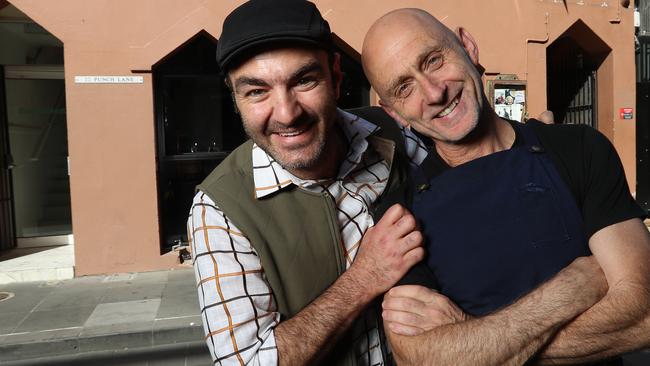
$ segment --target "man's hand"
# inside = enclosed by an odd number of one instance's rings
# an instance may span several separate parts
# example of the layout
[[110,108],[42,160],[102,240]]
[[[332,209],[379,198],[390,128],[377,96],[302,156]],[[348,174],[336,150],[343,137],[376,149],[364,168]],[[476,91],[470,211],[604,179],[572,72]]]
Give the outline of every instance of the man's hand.
[[346,273],[355,278],[369,291],[368,295],[373,298],[387,291],[404,276],[407,271],[424,257],[424,250],[422,246],[422,235],[417,229],[416,220],[410,212],[397,203],[389,208],[378,223],[367,231],[362,240],[359,251],[354,262]]
[[391,332],[407,336],[418,335],[442,325],[460,322],[468,320],[470,316],[465,313],[454,303],[450,299],[434,290],[418,285],[405,285],[392,288],[385,296],[382,304],[384,324]]
[[393,286],[412,266],[423,258],[422,237],[417,227],[414,217],[400,205],[393,205],[386,212],[378,223],[367,231],[361,242],[359,251],[352,265],[322,294],[295,316],[279,324],[275,329],[275,336],[281,365],[308,365],[317,364],[339,337],[370,302]]
[[539,115],[537,119],[542,122],[546,124],[553,124],[555,123],[554,116],[553,112],[549,110],[546,110]]

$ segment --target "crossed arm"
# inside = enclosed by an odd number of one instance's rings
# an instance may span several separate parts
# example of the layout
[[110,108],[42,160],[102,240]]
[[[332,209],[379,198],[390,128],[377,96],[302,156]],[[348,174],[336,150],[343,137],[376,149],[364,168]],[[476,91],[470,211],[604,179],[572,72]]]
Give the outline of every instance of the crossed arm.
[[605,228],[595,233],[589,241],[592,252],[605,273],[609,287],[607,294],[597,303],[559,331],[542,351],[538,359],[541,364],[574,364],[602,359],[645,347],[650,346],[650,234],[640,219],[632,219]]
[[[559,328],[594,304],[606,292],[606,284],[600,269],[592,258],[579,258],[549,281],[508,307],[487,316],[458,321],[458,317],[454,316],[443,321],[456,321],[431,328],[422,334],[413,336],[402,336],[392,331],[401,329],[387,320],[387,333],[396,359],[399,365],[422,365],[426,364],[445,365],[522,365],[542,347]],[[391,312],[395,304],[404,301],[393,296],[405,294],[404,289],[397,288],[390,291],[384,302],[385,320],[396,318]],[[443,308],[448,307],[451,302],[441,295],[429,291],[420,295],[419,299],[429,302],[426,307]],[[426,291],[418,286],[409,286],[411,290]],[[440,317],[433,313],[429,313],[428,317]]]
[[[595,259],[580,258],[549,281],[508,307],[484,317],[469,319],[445,297],[422,288],[407,287],[391,289],[384,302],[384,318],[393,350],[399,365],[446,364],[519,365],[538,355],[535,361],[541,364],[573,364],[601,359],[650,345],[650,277],[650,235],[641,220],[633,219],[606,227],[592,236],[589,243]],[[610,287],[606,292],[602,274],[595,269],[600,266]],[[420,334],[411,337],[405,334]]]

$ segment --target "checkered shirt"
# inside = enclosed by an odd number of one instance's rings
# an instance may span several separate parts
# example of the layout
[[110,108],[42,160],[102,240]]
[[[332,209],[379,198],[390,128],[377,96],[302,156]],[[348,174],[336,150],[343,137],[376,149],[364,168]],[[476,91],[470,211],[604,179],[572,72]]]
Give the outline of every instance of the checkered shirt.
[[[207,344],[215,364],[222,365],[278,365],[278,357],[273,328],[281,321],[273,295],[263,272],[260,259],[245,235],[232,223],[224,212],[202,192],[198,192],[194,199],[188,222],[188,234],[191,243],[201,311]],[[341,165],[336,179],[322,180],[301,180],[284,169],[270,156],[255,144],[252,150],[253,173],[257,199],[272,194],[290,185],[296,185],[306,190],[319,193],[326,190],[335,203],[347,267],[354,261],[364,232],[375,224],[368,209],[384,190],[389,176],[390,166],[369,143],[369,137],[378,127],[369,122],[339,109],[339,118],[350,147],[347,155]],[[366,334],[355,335],[356,342],[355,347],[361,365],[384,365],[378,327],[378,314],[370,308],[364,315]],[[418,164],[427,156],[426,147],[407,129],[402,129],[406,144],[406,150],[412,164]]]

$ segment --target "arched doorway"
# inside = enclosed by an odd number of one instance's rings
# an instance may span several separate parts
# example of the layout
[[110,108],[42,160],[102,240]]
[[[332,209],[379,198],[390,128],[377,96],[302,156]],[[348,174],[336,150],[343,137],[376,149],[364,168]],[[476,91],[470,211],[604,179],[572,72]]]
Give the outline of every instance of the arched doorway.
[[[18,247],[49,246],[72,243],[72,231],[68,166],[68,153],[62,42],[13,6],[6,4],[0,8],[0,67],[2,71],[0,94],[3,106],[0,111],[0,126],[5,133],[0,134],[4,159],[2,177],[2,227],[9,227],[9,220],[13,220],[14,235]],[[10,238],[4,237],[0,248],[11,249]],[[13,210],[7,210],[7,196],[13,202]]]
[[598,128],[598,123],[600,119],[599,107],[606,107],[599,102],[599,95],[607,85],[600,85],[604,71],[600,69],[611,50],[598,36],[580,20],[574,24],[549,46],[546,51],[547,63],[547,106],[554,114],[556,123],[577,124],[583,124]]

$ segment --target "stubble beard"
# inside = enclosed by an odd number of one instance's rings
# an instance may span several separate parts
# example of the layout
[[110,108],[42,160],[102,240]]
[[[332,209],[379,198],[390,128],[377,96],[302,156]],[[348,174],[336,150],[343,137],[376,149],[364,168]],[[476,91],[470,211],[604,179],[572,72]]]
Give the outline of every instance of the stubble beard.
[[477,136],[481,134],[482,125],[481,120],[485,119],[485,99],[482,85],[475,85],[475,93],[477,93],[474,105],[470,113],[473,114],[472,120],[467,122],[468,124],[465,128],[465,132],[455,138],[443,138],[442,142],[452,145],[460,145],[468,143],[474,140]]
[[317,131],[318,137],[308,145],[296,147],[290,150],[278,149],[269,142],[267,134],[258,139],[259,134],[251,130],[248,123],[242,118],[245,133],[262,149],[286,170],[291,171],[307,170],[312,168],[321,163],[328,144],[328,136],[333,133],[332,128],[333,122],[336,118],[336,107],[334,103],[333,105],[327,108],[328,113],[324,113],[322,122],[317,115],[305,113],[301,118],[303,121],[298,123],[299,126],[309,125],[309,128],[322,129],[321,131]]

